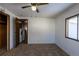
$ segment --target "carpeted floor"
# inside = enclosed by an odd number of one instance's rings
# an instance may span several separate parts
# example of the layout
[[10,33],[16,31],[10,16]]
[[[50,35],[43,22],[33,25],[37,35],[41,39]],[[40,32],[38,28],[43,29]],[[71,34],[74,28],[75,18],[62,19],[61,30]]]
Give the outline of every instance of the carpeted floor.
[[58,45],[52,44],[34,44],[32,45],[20,44],[18,47],[6,52],[1,55],[4,56],[68,56],[68,54],[66,53],[57,46]]

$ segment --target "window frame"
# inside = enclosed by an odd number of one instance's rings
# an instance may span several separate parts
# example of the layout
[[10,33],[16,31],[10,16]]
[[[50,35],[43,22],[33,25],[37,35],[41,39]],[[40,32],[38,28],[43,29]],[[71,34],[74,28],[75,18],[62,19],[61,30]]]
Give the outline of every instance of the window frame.
[[[79,41],[78,38],[78,18],[79,14],[78,14],[65,18],[65,38],[71,39],[72,40]],[[72,17],[77,17],[77,39],[71,38],[66,35],[67,31],[67,20],[71,19],[69,18],[74,18]]]

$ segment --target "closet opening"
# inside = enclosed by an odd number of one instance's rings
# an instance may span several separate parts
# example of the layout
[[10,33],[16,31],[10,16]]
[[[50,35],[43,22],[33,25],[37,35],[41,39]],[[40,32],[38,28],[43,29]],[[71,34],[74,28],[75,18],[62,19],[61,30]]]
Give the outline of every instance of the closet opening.
[[20,19],[16,18],[16,23],[15,21],[16,25],[16,46],[18,46],[20,44],[28,44],[28,20],[26,19]]

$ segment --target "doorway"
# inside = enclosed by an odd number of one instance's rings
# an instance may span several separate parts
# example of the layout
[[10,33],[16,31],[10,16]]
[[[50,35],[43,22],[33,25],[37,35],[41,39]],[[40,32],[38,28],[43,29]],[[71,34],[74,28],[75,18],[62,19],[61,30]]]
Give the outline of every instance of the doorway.
[[15,21],[16,25],[16,46],[17,46],[22,43],[27,44],[28,44],[28,20],[26,19],[19,19],[17,17]]
[[10,48],[10,19],[9,15],[2,12],[0,12],[0,49],[9,50]]

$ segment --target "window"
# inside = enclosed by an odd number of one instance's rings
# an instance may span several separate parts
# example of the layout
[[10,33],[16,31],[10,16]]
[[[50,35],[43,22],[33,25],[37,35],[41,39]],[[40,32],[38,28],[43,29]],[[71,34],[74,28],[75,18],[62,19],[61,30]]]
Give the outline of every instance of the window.
[[78,15],[74,15],[76,16],[72,16],[70,17],[65,19],[65,31],[66,29],[65,33],[65,37],[71,39],[78,41]]

